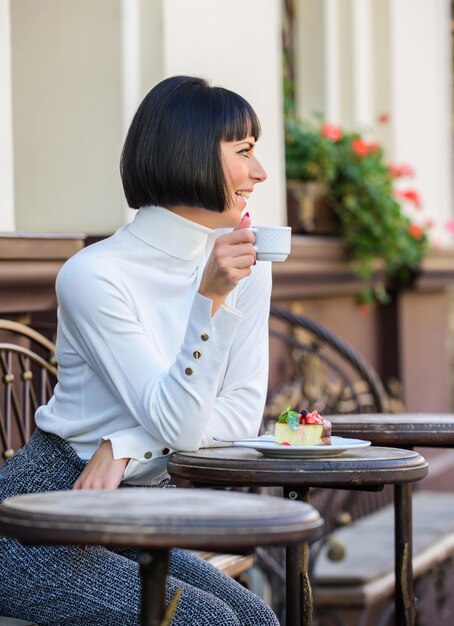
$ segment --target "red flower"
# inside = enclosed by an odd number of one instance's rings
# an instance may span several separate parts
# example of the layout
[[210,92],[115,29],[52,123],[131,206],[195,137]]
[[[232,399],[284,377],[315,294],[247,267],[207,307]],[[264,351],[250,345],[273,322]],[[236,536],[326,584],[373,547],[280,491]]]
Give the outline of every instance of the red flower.
[[396,192],[396,196],[404,200],[411,202],[417,209],[421,209],[421,201],[419,193],[415,190],[411,189],[405,190],[399,190]]
[[378,151],[379,151],[380,147],[379,143],[377,142],[371,142],[368,144],[369,152]]
[[342,130],[338,127],[332,124],[326,123],[322,126],[320,131],[320,135],[334,142],[339,141],[342,137]]
[[415,174],[414,169],[410,165],[406,164],[390,164],[388,167],[390,173],[393,178],[408,177],[413,177]]
[[417,240],[422,239],[424,235],[424,231],[421,227],[416,224],[412,223],[413,224],[410,224],[407,231],[410,236],[414,239]]
[[359,301],[356,306],[357,306],[358,311],[363,315],[368,313],[370,309],[370,304],[364,301]]
[[371,152],[378,151],[380,147],[377,142],[373,142],[367,143],[360,138],[358,138],[352,141],[352,150],[358,155],[364,157],[370,154]]
[[379,124],[387,124],[390,120],[390,114],[388,113],[382,113],[378,115],[377,120]]
[[352,143],[352,148],[355,153],[360,156],[366,156],[369,152],[369,148],[366,142],[359,138],[356,138]]

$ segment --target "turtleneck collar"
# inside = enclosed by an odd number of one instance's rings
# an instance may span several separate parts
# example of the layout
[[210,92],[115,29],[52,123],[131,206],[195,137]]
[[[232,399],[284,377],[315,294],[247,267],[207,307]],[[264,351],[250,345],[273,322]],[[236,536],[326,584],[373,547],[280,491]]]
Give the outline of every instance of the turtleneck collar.
[[126,227],[129,232],[149,245],[165,253],[182,260],[187,261],[200,259],[204,255],[209,239],[215,239],[216,231],[180,216],[165,208],[156,206],[148,206],[140,209],[132,222]]

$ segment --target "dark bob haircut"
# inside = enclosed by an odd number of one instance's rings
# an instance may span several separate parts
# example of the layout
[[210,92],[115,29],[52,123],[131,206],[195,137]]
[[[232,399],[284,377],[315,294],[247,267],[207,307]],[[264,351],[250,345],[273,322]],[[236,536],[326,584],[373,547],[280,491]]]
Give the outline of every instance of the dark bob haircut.
[[259,137],[260,131],[259,121],[254,111],[247,101],[237,94],[221,87],[212,87],[204,79],[186,76],[175,76],[162,81],[149,92],[140,105],[130,126],[122,152],[120,168],[124,191],[129,207],[137,209],[147,205],[170,206],[193,206],[221,212],[228,207],[227,185],[222,165],[220,141],[239,141],[248,136]]

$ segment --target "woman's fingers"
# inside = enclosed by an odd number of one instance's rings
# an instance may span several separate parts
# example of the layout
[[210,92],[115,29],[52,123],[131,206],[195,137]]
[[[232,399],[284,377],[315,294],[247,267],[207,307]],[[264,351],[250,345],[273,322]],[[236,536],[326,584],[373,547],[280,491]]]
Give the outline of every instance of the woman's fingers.
[[113,458],[112,446],[110,441],[103,441],[74,484],[72,488],[76,490],[85,489],[116,489],[122,481],[125,469],[129,459],[124,458],[118,459]]
[[256,254],[253,244],[255,240],[255,235],[248,227],[243,227],[220,236],[216,241],[205,268],[199,288],[199,292],[213,301],[213,314],[225,300],[227,294],[231,292],[240,280],[251,274],[251,267],[255,264]]
[[212,254],[218,262],[222,262],[223,259],[233,258],[249,255],[253,257],[251,262],[251,266],[255,261],[255,250],[253,245],[255,241],[255,234],[251,231],[247,229],[240,229],[229,233],[218,238],[215,243]]
[[252,244],[248,243],[243,243],[245,244],[229,245],[220,246],[217,251],[217,256],[218,260],[227,259],[231,259],[235,262],[234,260],[238,257],[248,256],[252,257],[252,265],[255,260],[255,250]]
[[235,229],[236,230],[241,229],[250,228],[252,223],[251,220],[249,213],[245,213],[240,223]]
[[249,253],[233,257],[234,259],[232,264],[234,268],[242,269],[246,268],[250,269],[254,265],[255,261],[255,254]]
[[254,244],[255,240],[255,235],[253,231],[246,228],[241,228],[243,229],[234,230],[226,234],[222,235],[216,240],[215,245],[234,245],[244,243]]

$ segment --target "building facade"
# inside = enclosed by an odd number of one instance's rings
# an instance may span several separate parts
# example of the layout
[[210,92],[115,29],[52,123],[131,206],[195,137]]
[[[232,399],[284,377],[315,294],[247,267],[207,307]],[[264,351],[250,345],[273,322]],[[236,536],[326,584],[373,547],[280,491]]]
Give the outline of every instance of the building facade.
[[[351,130],[356,129],[383,144],[390,161],[411,164],[417,174],[413,182],[422,197],[421,219],[433,222],[432,237],[436,247],[425,262],[420,280],[411,291],[400,293],[391,310],[360,313],[353,303],[360,286],[351,273],[340,241],[296,236],[290,261],[275,268],[274,299],[314,316],[358,347],[386,378],[397,376],[404,386],[406,407],[448,411],[452,395],[448,369],[450,354],[447,290],[454,276],[454,261],[450,249],[452,236],[445,227],[452,219],[452,81],[451,2],[445,0],[208,0],[0,0],[0,290],[3,294],[0,314],[26,317],[54,307],[53,282],[61,262],[92,237],[107,236],[134,215],[125,205],[119,173],[119,157],[128,125],[141,99],[158,80],[176,74],[197,74],[242,94],[253,104],[264,127],[257,152],[268,173],[267,183],[259,186],[248,204],[255,224],[286,224],[286,203],[283,128],[283,40],[291,48],[298,112],[305,119],[318,112],[328,121]],[[429,347],[437,351],[431,398],[426,398],[424,357]],[[431,320],[430,340],[424,329],[428,313]],[[41,286],[46,289],[46,298],[37,298]]]

